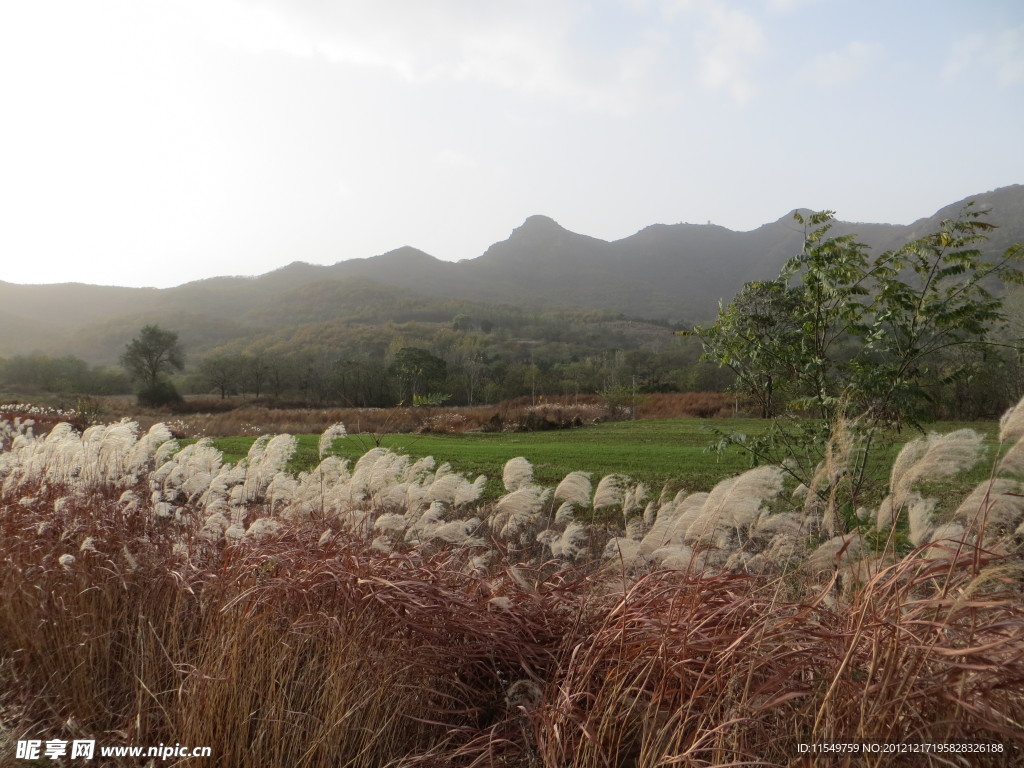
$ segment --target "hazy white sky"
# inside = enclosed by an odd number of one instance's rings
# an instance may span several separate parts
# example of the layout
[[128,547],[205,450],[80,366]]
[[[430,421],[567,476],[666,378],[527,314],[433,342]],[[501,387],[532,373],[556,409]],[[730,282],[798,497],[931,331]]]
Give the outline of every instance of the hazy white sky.
[[623,238],[652,223],[711,222],[748,230],[799,207],[834,208],[844,220],[906,223],[968,195],[1024,180],[1024,2],[1009,0],[280,0],[49,0],[1,4],[0,22],[0,279],[20,283],[64,282],[167,286],[220,274],[259,274],[297,260],[324,263],[378,254],[408,244],[450,260],[476,257],[534,212],[549,215],[571,230],[606,239]]

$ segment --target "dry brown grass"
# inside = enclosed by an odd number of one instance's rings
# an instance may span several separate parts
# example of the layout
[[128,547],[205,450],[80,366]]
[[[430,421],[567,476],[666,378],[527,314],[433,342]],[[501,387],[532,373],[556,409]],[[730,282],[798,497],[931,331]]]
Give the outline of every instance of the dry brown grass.
[[[207,545],[147,516],[120,514],[114,501],[98,496],[65,502],[54,511],[52,489],[35,488],[28,503],[5,500],[0,528],[6,547],[0,573],[0,654],[9,660],[22,734],[104,739],[108,742],[211,745],[218,765],[309,766],[636,766],[785,765],[801,742],[998,742],[1010,751],[1024,745],[1024,606],[1010,561],[965,548],[946,560],[914,555],[843,591],[832,582],[814,590],[778,577],[656,571],[617,591],[590,569],[514,568],[507,564],[469,576],[464,552],[445,549],[382,555],[360,538],[339,533],[321,538],[309,527],[230,549]],[[1007,765],[1005,755],[973,758],[972,765]],[[892,758],[879,755],[855,764],[887,766]],[[935,754],[920,758],[920,765],[945,765]],[[71,552],[76,561],[63,568],[57,558]]]
[[[465,407],[389,408],[273,408],[236,399],[202,398],[189,397],[186,410],[173,413],[141,409],[124,399],[107,399],[101,412],[107,421],[127,417],[136,421],[145,429],[159,421],[170,424],[178,437],[189,437],[275,434],[317,434],[336,422],[343,422],[350,433],[378,434],[423,432],[452,433],[483,431],[526,431],[570,428],[624,416],[609,411],[604,400],[597,395],[565,395],[538,399],[520,397],[493,405]],[[637,410],[638,418],[707,418],[733,416],[735,408],[734,398],[727,393],[709,392],[651,394],[639,396]]]
[[[452,546],[435,537],[385,553],[374,547],[366,527],[342,530],[342,516],[284,517],[263,536],[203,537],[198,493],[174,496],[176,511],[161,518],[148,500],[154,476],[131,476],[133,501],[118,498],[129,482],[105,472],[44,472],[25,450],[28,472],[9,462],[0,494],[0,676],[0,749],[19,738],[93,738],[105,745],[175,743],[211,746],[216,766],[410,768],[414,766],[631,767],[848,764],[830,754],[800,757],[799,744],[995,744],[1003,752],[968,754],[970,766],[1012,766],[1024,759],[1024,562],[1009,538],[998,539],[1002,555],[974,546],[986,524],[984,511],[960,542],[943,540],[898,559],[892,552],[850,569],[840,549],[823,575],[805,564],[760,575],[726,570],[668,570],[637,563],[565,565],[561,560],[523,562],[524,553],[538,549],[534,535]],[[946,752],[918,753],[900,763],[938,768],[957,764]],[[253,529],[268,507],[240,497],[234,511]],[[878,767],[896,764],[891,753],[860,755],[849,765]],[[113,450],[121,426],[92,440]],[[540,499],[544,488],[524,488]],[[490,564],[474,562],[486,550]]]

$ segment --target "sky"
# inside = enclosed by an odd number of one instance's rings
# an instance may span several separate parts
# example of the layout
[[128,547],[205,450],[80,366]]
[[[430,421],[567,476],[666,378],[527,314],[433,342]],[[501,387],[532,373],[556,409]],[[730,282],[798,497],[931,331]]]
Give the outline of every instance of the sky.
[[1024,3],[1019,0],[231,0],[48,0],[2,3],[0,20],[0,280],[17,283],[71,282],[166,287],[217,275],[257,275],[296,261],[329,264],[411,245],[446,260],[475,258],[533,214],[549,215],[569,230],[608,240],[624,238],[653,223],[709,222],[737,230],[751,230],[798,207],[836,210],[841,220],[908,223],[962,198],[1024,180]]

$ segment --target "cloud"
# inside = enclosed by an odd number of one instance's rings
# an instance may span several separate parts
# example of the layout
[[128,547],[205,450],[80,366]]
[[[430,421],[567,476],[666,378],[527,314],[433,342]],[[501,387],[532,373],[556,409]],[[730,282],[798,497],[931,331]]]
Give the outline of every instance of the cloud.
[[778,13],[789,13],[798,9],[802,6],[816,2],[816,0],[767,0],[766,6],[770,11]]
[[417,0],[350,0],[342,4],[311,0],[218,0],[221,9],[206,26],[227,45],[254,53],[274,52],[302,58],[318,58],[338,65],[381,70],[412,83],[448,82],[496,87],[535,96],[567,100],[581,107],[619,110],[631,100],[630,93],[655,70],[637,64],[649,61],[650,41],[623,42],[614,50],[591,49],[579,42],[579,29],[587,19],[588,5],[578,0],[556,3],[539,0],[521,0],[515,3],[484,3],[473,0],[455,0],[427,3]]
[[997,81],[1003,86],[1010,87],[1024,83],[1024,25],[1008,29],[996,34],[973,34],[955,42],[943,72],[944,76],[951,78],[965,74],[976,74],[989,75],[994,73]]
[[830,52],[817,57],[811,63],[807,75],[813,82],[826,87],[833,86],[848,82],[862,76],[883,54],[883,48],[879,44],[860,41],[852,41],[839,50]]
[[475,159],[463,152],[449,148],[438,151],[432,158],[434,163],[440,166],[460,170],[475,170],[479,165]]
[[760,24],[751,16],[741,11],[715,5],[710,7],[710,14],[704,29],[698,33],[697,46],[699,54],[698,79],[701,84],[712,90],[723,90],[729,93],[737,103],[745,103],[752,98],[754,91],[749,72],[754,61],[763,51],[764,39]]

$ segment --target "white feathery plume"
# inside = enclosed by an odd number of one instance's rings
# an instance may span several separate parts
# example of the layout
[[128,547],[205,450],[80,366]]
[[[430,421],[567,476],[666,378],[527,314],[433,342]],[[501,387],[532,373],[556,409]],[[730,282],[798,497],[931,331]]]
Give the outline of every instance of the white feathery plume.
[[165,463],[171,458],[173,454],[179,450],[180,446],[178,442],[174,440],[167,440],[158,445],[153,455],[153,466],[159,467]]
[[376,518],[374,522],[374,529],[398,536],[401,536],[408,529],[412,522],[406,514],[388,513],[384,513]]
[[829,571],[859,557],[863,547],[863,538],[858,534],[848,534],[833,537],[822,544],[807,557],[806,565],[811,572],[818,572]]
[[288,472],[279,472],[270,482],[266,490],[266,498],[272,513],[277,508],[286,507],[296,497],[299,489],[299,481]]
[[912,493],[907,497],[909,529],[909,541],[915,546],[919,546],[927,541],[934,527],[934,511],[939,500],[934,498],[922,498],[918,493]]
[[457,490],[453,498],[453,504],[457,507],[478,501],[485,489],[487,479],[485,475],[480,475],[472,482],[465,480]]
[[704,493],[683,497],[685,492],[681,491],[675,498],[664,503],[658,510],[653,524],[641,541],[641,550],[646,556],[659,549],[671,546],[682,546],[687,529],[698,516],[709,494]]
[[377,447],[368,451],[359,458],[353,468],[349,483],[351,495],[360,496],[369,490],[370,483],[370,476],[374,465],[383,457],[390,453],[386,448]]
[[533,483],[534,474],[532,466],[528,460],[523,457],[515,457],[507,461],[504,466],[502,477],[504,487],[508,492],[513,492],[525,486]]
[[404,456],[388,451],[377,459],[370,470],[367,481],[367,490],[372,495],[378,495],[386,492],[394,484],[403,483],[412,464],[412,460],[408,456]]
[[977,485],[953,514],[952,520],[968,527],[984,516],[985,522],[985,539],[992,539],[1004,536],[1015,530],[1024,518],[1024,483],[1006,478],[996,478]]
[[586,555],[588,551],[589,529],[586,525],[571,521],[559,538],[558,542],[559,556],[572,560],[578,559]]
[[161,421],[151,426],[147,432],[138,439],[131,451],[128,462],[130,470],[138,473],[150,466],[154,459],[157,449],[163,444],[172,440],[172,434],[169,428]]
[[620,567],[626,571],[646,564],[647,558],[640,552],[640,542],[629,538],[621,537],[616,537],[609,540],[606,545],[603,554],[604,559],[608,560],[612,568]]
[[590,480],[591,472],[574,471],[567,474],[554,490],[554,498],[582,507],[589,506],[593,490]]
[[427,495],[431,500],[444,502],[448,504],[454,504],[456,496],[461,488],[467,481],[460,475],[450,472],[436,476],[427,488]]
[[643,520],[649,529],[655,522],[660,508],[658,503],[653,500],[651,500],[644,509]]
[[1024,475],[1024,439],[1016,441],[998,463],[997,474],[1005,474]]
[[981,456],[983,445],[983,436],[973,430],[963,429],[945,434],[930,433],[926,438],[919,438],[904,448],[914,459],[901,459],[903,450],[894,465],[890,481],[890,491],[895,499],[894,506],[898,508],[903,506],[906,497],[914,485],[923,480],[932,480],[950,476],[975,465]]
[[713,488],[704,506],[703,520],[706,525],[717,525],[718,521],[744,531],[756,524],[763,503],[781,493],[783,483],[783,470],[776,466],[763,466],[748,471],[737,477],[722,481]]
[[548,548],[553,556],[557,557],[561,555],[560,535],[557,531],[550,529],[546,529],[541,531],[536,535],[535,540],[542,545]]
[[929,541],[940,546],[928,548],[925,552],[925,556],[930,559],[944,559],[952,555],[949,549],[955,549],[960,542],[964,541],[966,534],[966,529],[961,523],[953,521],[936,527],[932,532]]
[[685,570],[689,568],[693,558],[694,554],[692,550],[684,545],[666,546],[657,549],[650,553],[650,558],[654,561],[658,563],[661,568],[669,570]]
[[521,534],[523,530],[535,523],[552,490],[534,485],[527,485],[503,496],[496,502],[488,523],[492,531],[501,538],[510,539]]
[[244,539],[260,540],[277,534],[284,526],[279,520],[267,517],[262,517],[255,520],[245,532]]
[[417,476],[435,471],[436,461],[432,456],[428,456],[416,460],[409,469],[409,476]]
[[225,515],[220,512],[215,512],[207,517],[199,531],[198,536],[212,543],[219,542],[230,525],[230,521]]
[[260,461],[267,446],[273,436],[268,434],[257,437],[251,445],[246,457],[246,461],[250,465],[256,464]]
[[641,542],[648,530],[648,529],[642,517],[635,517],[626,522],[625,531],[627,537],[635,541]]
[[266,441],[261,450],[254,452],[251,448],[246,464],[247,469],[244,485],[244,503],[258,501],[262,499],[269,484],[275,475],[284,470],[289,460],[294,453],[297,446],[297,438],[287,434],[279,434]]
[[338,422],[325,429],[321,436],[318,445],[318,450],[319,458],[322,460],[331,449],[335,440],[348,436],[344,423]]
[[436,501],[428,507],[408,529],[405,535],[405,540],[411,542],[429,540],[437,529],[443,525],[444,506]]
[[593,501],[592,505],[594,509],[620,505],[622,503],[625,493],[625,489],[623,483],[628,480],[625,476],[613,473],[605,476],[600,480],[594,493]]
[[627,488],[623,495],[622,508],[622,512],[624,516],[643,507],[646,499],[649,493],[649,490],[645,483],[640,482],[631,488]]
[[1000,424],[999,439],[1002,444],[1011,441],[1017,441],[1024,437],[1024,397],[1017,404],[1006,411],[1000,419]]
[[696,492],[687,496],[676,503],[672,515],[675,521],[674,526],[675,532],[673,538],[665,540],[675,544],[681,544],[688,537],[690,527],[702,518],[704,506],[710,496],[709,492]]
[[[558,508],[555,514],[553,523],[557,526],[566,526],[574,520],[574,508],[571,502],[565,500]],[[586,501],[589,502],[589,495]]]
[[463,520],[455,520],[443,524],[433,530],[432,537],[436,539],[440,539],[450,544],[462,546],[480,546],[485,543],[480,539],[473,538],[472,534],[476,532],[482,523],[477,517]]

